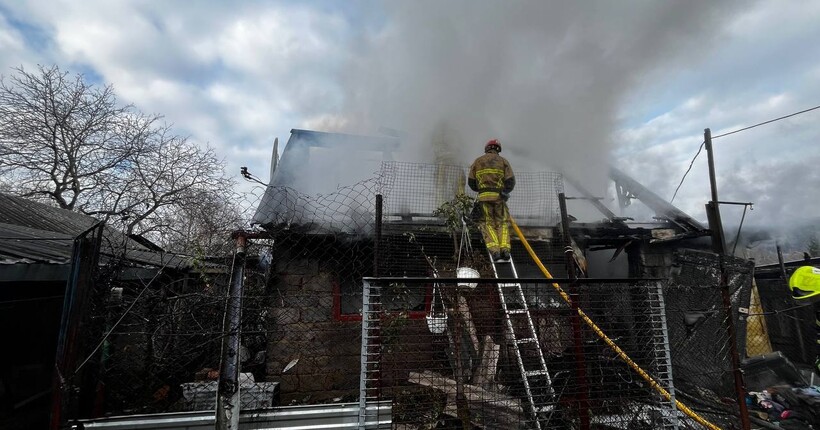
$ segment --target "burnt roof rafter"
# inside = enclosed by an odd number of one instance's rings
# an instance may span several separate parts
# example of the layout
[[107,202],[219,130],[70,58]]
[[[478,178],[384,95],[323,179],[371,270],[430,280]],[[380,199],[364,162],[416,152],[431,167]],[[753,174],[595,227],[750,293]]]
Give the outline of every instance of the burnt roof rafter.
[[610,177],[615,183],[618,190],[619,200],[623,198],[636,199],[640,201],[655,212],[657,218],[668,220],[686,231],[696,233],[705,233],[709,230],[696,220],[618,169],[614,167],[610,166]]

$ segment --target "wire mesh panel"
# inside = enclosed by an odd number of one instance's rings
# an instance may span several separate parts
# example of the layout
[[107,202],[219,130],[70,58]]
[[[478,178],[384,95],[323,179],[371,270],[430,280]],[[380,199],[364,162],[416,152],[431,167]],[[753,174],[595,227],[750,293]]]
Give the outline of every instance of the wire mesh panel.
[[[408,221],[441,223],[441,219],[436,220],[434,213],[441,210],[442,206],[456,199],[460,193],[472,197],[476,194],[466,186],[466,178],[469,167],[449,165],[400,162],[383,162],[380,174],[380,193],[385,197],[385,222]],[[553,172],[515,172],[516,185],[507,204],[510,212],[521,226],[555,226],[560,218],[558,211],[558,194],[563,192],[563,179],[560,174]]]
[[[800,303],[792,298],[787,281],[780,273],[763,273],[756,276],[759,305],[752,316],[759,336],[750,338],[748,348],[757,355],[778,351],[795,364],[801,366],[813,366],[820,355],[817,344],[817,320],[816,316],[820,310],[820,304],[814,303],[806,304]],[[787,276],[792,275],[787,268]]]
[[[108,415],[181,411],[215,411],[222,374],[219,369],[225,360],[235,360],[239,368],[238,385],[241,410],[248,410],[283,405],[352,402],[358,398],[361,306],[361,278],[373,272],[373,249],[372,230],[375,181],[341,189],[339,193],[309,198],[296,194],[295,202],[309,202],[310,211],[291,209],[288,221],[271,225],[248,242],[243,260],[239,346],[235,354],[225,355],[223,341],[227,335],[226,312],[231,275],[238,268],[232,266],[231,255],[235,245],[229,230],[215,232],[215,245],[207,250],[212,255],[180,256],[152,251],[152,265],[134,263],[131,250],[109,247],[110,256],[93,283],[94,293],[77,354],[81,366],[71,369],[71,390],[81,391],[85,409],[68,411],[67,419]],[[368,203],[369,207],[344,206],[349,197]]]
[[[731,359],[731,341],[727,326],[731,317],[737,331],[745,334],[745,320],[748,310],[751,287],[752,262],[726,257],[725,264],[733,313],[727,313],[724,307],[720,282],[720,263],[717,255],[705,252],[683,251],[676,253],[672,281],[665,289],[670,342],[676,390],[679,399],[691,403],[714,422],[722,426],[739,425],[739,415],[737,401],[738,395],[734,386],[734,369]],[[738,336],[737,344],[739,352],[745,350],[745,336]],[[737,309],[745,309],[745,313],[740,313]]]
[[322,195],[308,195],[290,187],[268,186],[253,218],[253,223],[261,225],[267,229],[276,231],[293,226],[303,231],[332,234],[339,233],[371,235],[373,231],[374,202],[376,178],[337,188],[334,192]]
[[[400,428],[576,428],[678,428],[678,414],[596,333],[580,320],[579,315],[547,284],[534,284],[522,290],[525,303],[509,301],[510,324],[517,326],[533,323],[537,337],[537,347],[525,350],[507,328],[496,285],[480,283],[475,287],[438,284],[432,279],[434,289],[441,289],[444,304],[442,312],[431,312],[424,318],[416,318],[404,313],[376,312],[374,307],[364,311],[372,316],[367,348],[369,352],[363,378],[368,384],[363,392],[372,399],[389,398],[393,400],[393,422]],[[579,307],[648,374],[661,386],[672,393],[668,344],[665,339],[662,293],[657,284],[639,285],[610,284],[567,287]],[[366,283],[366,292],[375,306],[383,302],[383,293],[391,288],[429,290],[429,284],[381,282],[375,279]],[[527,388],[513,348],[520,348],[524,367],[534,369],[541,357],[545,358],[547,372],[527,375]],[[543,411],[536,416],[526,406],[531,400]],[[528,314],[515,311],[527,308]]]
[[267,379],[280,382],[281,403],[286,405],[354,401],[358,398],[361,325],[363,300],[361,278],[372,275],[374,267],[374,243],[373,232],[377,181],[373,179],[320,196],[295,195],[293,190],[269,190],[267,195],[286,195],[295,197],[291,199],[268,200],[275,206],[268,208],[260,207],[256,214],[268,214],[270,221],[264,234],[271,241],[268,250],[267,291],[255,301],[258,313],[265,313],[271,317],[264,329],[268,333],[265,372]]
[[[785,427],[806,428],[820,425],[820,409],[815,399],[817,390],[811,388],[820,382],[820,303],[804,303],[793,298],[787,280],[796,268],[808,263],[804,261],[778,267],[765,267],[755,273],[756,287],[752,293],[752,303],[750,307],[747,349],[748,357],[743,363],[745,384],[751,401],[750,414],[771,424]],[[791,412],[785,416],[768,407],[774,401],[787,403]]]
[[[101,395],[100,413],[111,414],[201,410],[214,410],[216,402],[224,327],[224,315],[231,269],[230,261],[211,260],[195,274],[145,269],[128,283],[118,276],[110,291],[103,311],[97,313],[106,330],[106,334],[97,351],[89,351],[100,366],[99,377],[106,389]],[[271,406],[276,403],[277,385],[266,383],[264,354],[267,346],[267,312],[259,312],[261,297],[265,297],[266,281],[257,246],[250,249],[254,256],[248,259],[244,280],[245,299],[241,322],[243,335],[240,349],[242,406],[248,409]]]

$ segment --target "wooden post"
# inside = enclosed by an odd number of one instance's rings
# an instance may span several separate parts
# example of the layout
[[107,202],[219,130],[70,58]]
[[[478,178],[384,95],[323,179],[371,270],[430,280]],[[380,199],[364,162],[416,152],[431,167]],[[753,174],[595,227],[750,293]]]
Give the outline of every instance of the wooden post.
[[457,291],[457,312],[464,321],[465,328],[467,331],[471,342],[470,351],[478,351],[480,346],[475,325],[473,321],[470,309],[466,299],[461,292]]
[[485,335],[481,352],[480,361],[473,379],[473,384],[487,390],[492,389],[496,378],[497,366],[500,354],[500,345],[494,343],[491,336]]

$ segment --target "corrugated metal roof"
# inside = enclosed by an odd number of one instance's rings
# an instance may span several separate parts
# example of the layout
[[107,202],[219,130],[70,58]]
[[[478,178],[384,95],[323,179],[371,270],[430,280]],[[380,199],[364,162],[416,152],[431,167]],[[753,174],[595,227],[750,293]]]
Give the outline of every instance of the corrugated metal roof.
[[72,251],[73,237],[67,234],[37,229],[4,223],[0,223],[0,264],[35,263],[67,264],[70,260]]
[[23,198],[0,193],[0,223],[15,225],[45,231],[62,233],[75,237],[91,227],[98,222],[95,218],[79,213],[51,206]]
[[[0,264],[35,263],[66,264],[71,261],[73,239],[94,226],[98,221],[90,216],[51,206],[23,198],[0,193]],[[103,242],[103,254],[112,257],[122,256],[133,263],[144,265],[182,269],[191,267],[191,259],[185,256],[152,250],[112,228],[105,227]]]

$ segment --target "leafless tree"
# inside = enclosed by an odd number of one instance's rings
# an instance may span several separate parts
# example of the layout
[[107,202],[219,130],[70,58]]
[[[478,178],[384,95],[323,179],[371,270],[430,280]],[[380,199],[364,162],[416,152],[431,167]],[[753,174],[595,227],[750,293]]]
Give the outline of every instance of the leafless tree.
[[107,221],[129,234],[141,234],[153,239],[171,238],[167,233],[184,213],[196,214],[200,221],[212,214],[229,211],[226,206],[215,210],[214,201],[231,204],[218,196],[230,194],[234,184],[224,173],[224,165],[211,148],[203,148],[178,135],[156,115],[145,115],[130,105],[118,105],[112,86],[97,86],[87,83],[83,75],[71,75],[55,66],[47,67],[40,66],[36,73],[17,68],[12,76],[0,79],[0,177],[5,189],[26,197],[50,201],[60,207],[85,213]]

